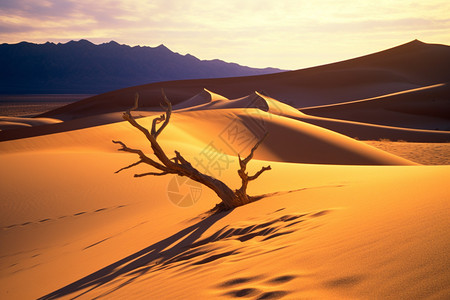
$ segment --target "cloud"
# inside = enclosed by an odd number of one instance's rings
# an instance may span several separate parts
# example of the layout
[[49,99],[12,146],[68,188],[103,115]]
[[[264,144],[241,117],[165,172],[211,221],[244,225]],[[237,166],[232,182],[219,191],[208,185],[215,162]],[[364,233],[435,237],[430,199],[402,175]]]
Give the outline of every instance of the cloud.
[[183,53],[190,53],[204,59],[219,58],[248,65],[293,68],[336,60],[337,56],[330,56],[330,45],[335,53],[347,53],[347,59],[364,51],[379,50],[405,42],[412,38],[420,38],[431,42],[450,43],[450,2],[438,0],[430,1],[400,0],[395,2],[384,0],[373,2],[362,0],[345,0],[341,1],[327,0],[308,1],[288,0],[230,0],[226,1],[210,0],[144,0],[129,1],[125,0],[3,0],[0,4],[0,42],[18,42],[24,40],[35,42],[53,41],[57,42],[85,38],[98,42],[113,40],[132,45],[158,45],[163,43],[173,50]]

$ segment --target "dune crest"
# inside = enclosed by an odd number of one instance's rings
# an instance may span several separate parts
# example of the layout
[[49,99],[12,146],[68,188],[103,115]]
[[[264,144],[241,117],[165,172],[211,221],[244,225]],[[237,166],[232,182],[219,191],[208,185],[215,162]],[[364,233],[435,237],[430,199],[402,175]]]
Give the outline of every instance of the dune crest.
[[201,91],[201,92],[192,97],[173,106],[174,110],[175,110],[194,107],[213,102],[217,102],[224,101],[228,100],[228,98],[213,92],[205,88]]
[[263,99],[267,105],[268,109],[267,111],[273,114],[289,117],[296,116],[302,116],[306,115],[297,109],[289,105],[271,97],[258,92],[254,92]]
[[224,97],[210,101],[209,102],[186,108],[186,110],[192,111],[199,110],[214,110],[220,109],[243,108],[241,109],[250,108],[257,108],[267,112],[270,109],[265,99],[258,94],[257,92],[253,92],[253,93],[247,96],[239,98],[229,100]]
[[[216,109],[236,109],[240,108],[243,109],[256,108],[276,115],[285,116],[300,116],[304,114],[297,109],[291,106],[257,91],[243,97],[232,99],[227,99],[224,97],[213,93],[205,89],[207,92],[220,97],[211,97],[209,101],[202,101],[205,103],[199,103],[190,100],[199,97],[204,97],[204,93],[199,94],[179,104],[188,109],[186,110],[203,110],[207,109],[211,110]],[[189,107],[185,107],[184,103],[188,104],[188,102],[196,105],[192,105]]]

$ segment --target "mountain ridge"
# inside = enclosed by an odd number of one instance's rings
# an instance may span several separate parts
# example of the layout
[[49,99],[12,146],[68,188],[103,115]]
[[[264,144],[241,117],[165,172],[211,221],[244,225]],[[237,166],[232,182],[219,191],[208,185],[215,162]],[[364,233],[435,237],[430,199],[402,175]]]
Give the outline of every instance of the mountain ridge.
[[276,68],[253,68],[223,61],[218,59],[210,60],[201,60],[190,54],[182,55],[172,51],[163,44],[155,47],[143,46],[130,46],[112,41],[97,45],[85,39],[77,41],[70,41],[66,43],[56,43],[48,42],[41,44],[22,42],[15,44],[9,44],[5,43],[0,45],[0,64],[2,68],[0,75],[0,93],[7,94],[50,93],[101,93],[137,85],[165,81],[192,79],[219,78],[269,74],[284,71]]

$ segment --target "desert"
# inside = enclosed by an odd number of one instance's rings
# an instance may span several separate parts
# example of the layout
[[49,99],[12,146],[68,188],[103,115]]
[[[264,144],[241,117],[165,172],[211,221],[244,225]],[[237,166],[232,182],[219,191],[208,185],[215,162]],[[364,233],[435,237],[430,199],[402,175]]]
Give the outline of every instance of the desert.
[[[30,117],[0,116],[0,228],[0,299],[390,299],[444,299],[450,296],[449,218],[450,206],[450,113],[449,74],[450,46],[414,41],[363,57],[307,69],[255,76],[167,81],[135,86],[100,94]],[[248,173],[253,174],[265,166],[271,167],[248,185],[249,195],[264,195],[256,201],[224,211],[212,210],[222,200],[206,186],[174,174],[136,178],[132,175],[156,171],[150,166],[142,164],[114,173],[136,161],[136,154],[119,152],[118,140],[155,158],[149,140],[122,117],[133,106],[135,95],[139,95],[138,107],[130,112],[140,125],[150,130],[156,118],[165,113],[161,89],[173,105],[170,120],[158,137],[159,144],[170,158],[177,151],[199,171],[222,181],[233,189],[239,187],[239,160],[251,153],[254,145],[267,133],[248,164]]]

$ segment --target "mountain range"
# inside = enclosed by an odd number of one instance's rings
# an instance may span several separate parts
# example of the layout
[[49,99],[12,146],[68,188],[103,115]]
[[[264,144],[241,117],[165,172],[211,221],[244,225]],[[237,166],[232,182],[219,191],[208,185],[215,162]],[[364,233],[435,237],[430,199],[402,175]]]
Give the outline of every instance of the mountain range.
[[96,45],[86,40],[79,40],[66,43],[54,43],[36,44],[25,42],[14,44],[0,44],[0,93],[4,94],[57,93],[85,93],[96,94],[127,87],[155,82],[186,79],[217,78],[268,74],[283,71],[273,68],[257,69],[217,60],[201,60],[189,54],[183,55],[173,52],[163,45],[155,47],[121,45],[114,41],[107,43]]

